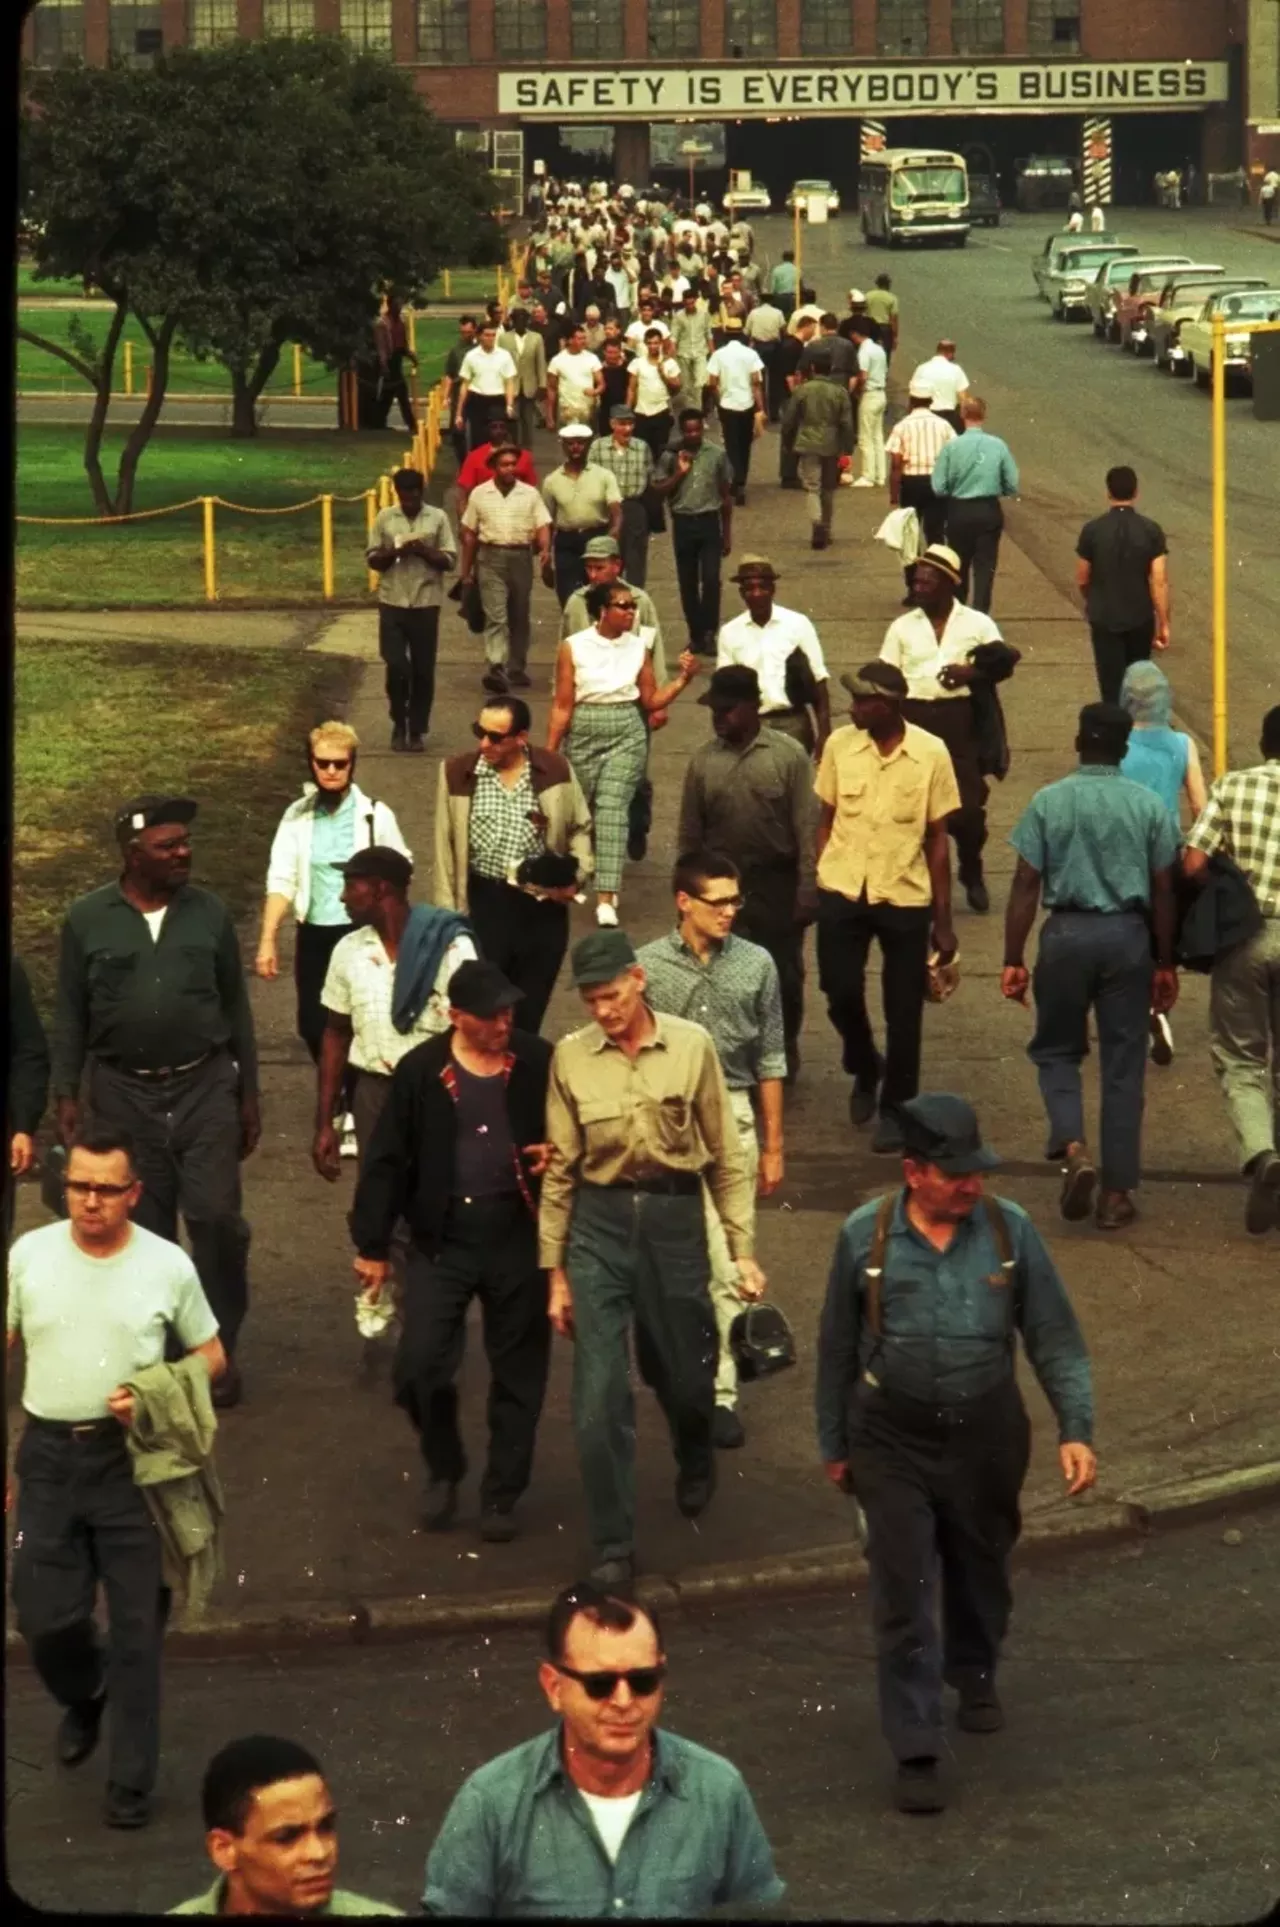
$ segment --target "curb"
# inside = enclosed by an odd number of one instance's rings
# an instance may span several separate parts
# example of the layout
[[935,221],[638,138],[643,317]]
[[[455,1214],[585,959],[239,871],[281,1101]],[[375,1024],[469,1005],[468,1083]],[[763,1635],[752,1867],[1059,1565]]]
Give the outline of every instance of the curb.
[[[211,1617],[195,1627],[175,1629],[166,1639],[166,1650],[181,1657],[217,1657],[399,1643],[427,1636],[469,1634],[542,1626],[549,1605],[548,1594],[541,1590],[446,1598],[425,1595],[323,1606],[293,1613]],[[1015,1556],[1020,1560],[1098,1547],[1280,1500],[1279,1460],[1151,1487],[1143,1493],[1068,1508],[1066,1501],[1027,1521]],[[862,1552],[853,1542],[759,1561],[745,1560],[692,1570],[686,1575],[643,1575],[637,1585],[637,1599],[667,1613],[687,1607],[725,1607],[746,1601],[854,1588],[868,1570]],[[15,1629],[5,1635],[8,1662],[26,1662],[26,1646]]]

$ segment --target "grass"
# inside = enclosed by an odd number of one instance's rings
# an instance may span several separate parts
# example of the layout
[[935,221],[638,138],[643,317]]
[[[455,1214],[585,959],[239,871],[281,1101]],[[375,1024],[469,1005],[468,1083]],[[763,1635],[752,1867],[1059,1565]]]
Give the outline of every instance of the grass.
[[[253,442],[236,441],[196,428],[158,428],[141,462],[134,510],[152,509],[207,494],[256,508],[281,508],[322,493],[353,496],[370,487],[403,457],[406,441],[390,433],[353,436],[312,430],[264,429]],[[111,608],[204,602],[201,510],[197,507],[150,521],[94,527],[17,526],[16,589],[19,606]],[[246,516],[219,509],[214,522],[220,601],[318,602],[322,597],[319,506],[292,515]],[[17,513],[66,519],[94,513],[82,465],[83,431],[77,427],[18,425]],[[334,504],[335,592],[341,598],[366,594],[364,500]],[[116,429],[104,437],[104,466],[111,475],[126,431]]]
[[195,828],[195,880],[222,896],[237,919],[248,914],[260,895],[270,840],[282,806],[300,785],[302,735],[317,721],[344,709],[352,665],[293,652],[206,648],[185,650],[162,644],[86,644],[22,640],[17,647],[15,668],[13,948],[24,957],[45,1010],[50,1002],[60,924],[70,899],[116,875],[118,864],[110,823],[114,804],[141,790],[192,794],[202,806]]
[[85,292],[83,280],[39,279],[31,266],[25,264],[18,267],[16,274],[16,292],[18,296],[68,296],[84,298]]
[[[89,395],[88,383],[55,355],[22,339],[17,342],[17,392],[49,391]],[[107,309],[20,309],[17,322],[76,352],[71,336],[73,323],[87,331],[98,345],[104,341],[112,317]],[[231,380],[221,364],[175,350],[170,363],[169,391],[173,393],[229,397]],[[420,385],[425,388],[439,378],[448,350],[457,338],[456,320],[431,316],[415,323]],[[134,392],[141,395],[145,387],[145,371],[153,352],[139,321],[129,316],[117,351],[115,379],[118,392],[125,390],[124,342],[133,343]],[[304,353],[301,364],[301,393],[313,399],[327,400],[336,396],[336,374]],[[286,346],[264,392],[270,397],[293,393],[293,347]]]

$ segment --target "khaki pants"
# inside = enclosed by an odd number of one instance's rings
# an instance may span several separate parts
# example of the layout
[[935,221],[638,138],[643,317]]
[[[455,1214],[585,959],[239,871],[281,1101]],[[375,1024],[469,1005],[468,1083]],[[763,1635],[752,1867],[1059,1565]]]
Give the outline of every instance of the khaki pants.
[[[738,1270],[729,1250],[725,1233],[709,1190],[704,1181],[703,1194],[710,1272],[710,1295],[715,1313],[719,1340],[719,1353],[715,1385],[715,1403],[733,1410],[737,1403],[738,1382],[736,1365],[729,1347],[729,1335],[734,1319],[747,1303],[738,1294]],[[729,1094],[754,1200],[759,1163],[759,1148],[752,1105],[748,1091],[734,1089]]]
[[1238,1142],[1242,1167],[1259,1154],[1275,1150],[1280,1136],[1280,918],[1271,917],[1251,940],[1231,950],[1212,970],[1210,1010],[1211,1058]]
[[885,391],[868,389],[859,397],[857,442],[862,476],[877,486],[884,486],[886,479],[886,456],[884,444],[883,424],[886,404]]
[[804,453],[799,455],[797,464],[800,483],[806,494],[810,523],[830,530],[835,493],[838,485],[838,457]]

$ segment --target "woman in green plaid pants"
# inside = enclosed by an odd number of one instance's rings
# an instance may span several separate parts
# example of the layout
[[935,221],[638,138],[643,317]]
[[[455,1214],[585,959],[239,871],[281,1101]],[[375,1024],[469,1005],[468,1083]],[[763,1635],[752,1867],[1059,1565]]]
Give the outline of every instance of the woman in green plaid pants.
[[547,748],[566,754],[593,812],[598,924],[617,925],[617,901],[626,847],[630,801],[647,762],[648,717],[670,705],[697,673],[695,659],[685,652],[677,678],[660,689],[656,684],[651,661],[653,631],[635,628],[635,592],[621,580],[592,585],[586,596],[587,612],[594,625],[563,641],[558,650]]

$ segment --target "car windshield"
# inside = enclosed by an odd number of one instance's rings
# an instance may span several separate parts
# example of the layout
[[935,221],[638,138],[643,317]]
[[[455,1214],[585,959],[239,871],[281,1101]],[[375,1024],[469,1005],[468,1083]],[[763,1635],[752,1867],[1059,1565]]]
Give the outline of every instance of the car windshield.
[[826,180],[806,180],[796,181],[794,191],[815,192],[832,192],[832,184]]
[[1261,293],[1236,295],[1223,298],[1220,304],[1220,310],[1227,319],[1268,320],[1280,305],[1280,291],[1269,291]]
[[1059,265],[1065,273],[1073,273],[1085,268],[1096,268],[1112,259],[1113,255],[1112,251],[1104,249],[1064,252],[1059,260]]
[[892,198],[895,205],[904,206],[919,202],[943,202],[955,205],[963,204],[966,197],[965,173],[959,168],[945,166],[927,167],[909,167],[894,174]]

